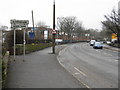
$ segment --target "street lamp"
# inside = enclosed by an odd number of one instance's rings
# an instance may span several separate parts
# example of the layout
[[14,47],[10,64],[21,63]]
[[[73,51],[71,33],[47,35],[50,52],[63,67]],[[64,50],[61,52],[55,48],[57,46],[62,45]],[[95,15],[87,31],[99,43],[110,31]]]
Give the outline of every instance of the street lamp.
[[[55,0],[54,0],[53,5],[53,30],[55,30]],[[52,41],[53,45],[53,46],[52,50],[54,55],[55,53],[55,34],[53,34],[53,43]]]

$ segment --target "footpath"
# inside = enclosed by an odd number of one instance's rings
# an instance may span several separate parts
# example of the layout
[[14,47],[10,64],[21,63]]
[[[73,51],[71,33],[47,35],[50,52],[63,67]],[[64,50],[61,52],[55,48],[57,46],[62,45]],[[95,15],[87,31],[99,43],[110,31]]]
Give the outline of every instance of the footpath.
[[120,52],[120,48],[113,47],[106,44],[104,44],[103,47],[107,49],[110,49],[111,50]]
[[[57,54],[51,54],[51,52],[52,48],[46,48],[46,49],[29,54],[28,53],[25,57],[25,61],[23,63],[23,56],[16,56],[16,61],[14,61],[12,60],[9,64],[8,73],[8,77],[6,83],[5,88],[83,88],[79,81],[78,81],[69,73],[62,67],[61,66],[57,60],[56,55]],[[61,45],[60,47],[56,50],[60,50],[61,49]]]

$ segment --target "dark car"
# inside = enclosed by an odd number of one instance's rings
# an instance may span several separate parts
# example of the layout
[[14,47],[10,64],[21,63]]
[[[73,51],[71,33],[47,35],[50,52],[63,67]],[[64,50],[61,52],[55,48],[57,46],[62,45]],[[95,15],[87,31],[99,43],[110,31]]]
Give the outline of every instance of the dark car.
[[93,48],[96,49],[102,49],[103,47],[102,43],[100,42],[94,42]]

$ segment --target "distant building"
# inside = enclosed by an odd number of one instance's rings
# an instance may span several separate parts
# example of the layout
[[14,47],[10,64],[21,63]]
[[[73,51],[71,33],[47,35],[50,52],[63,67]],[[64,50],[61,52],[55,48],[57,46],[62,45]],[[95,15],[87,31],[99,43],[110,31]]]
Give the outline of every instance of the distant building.
[[[29,36],[29,32],[34,32],[35,33],[35,37],[33,38],[38,39],[43,39],[41,40],[46,39],[52,39],[52,29],[51,28],[39,27],[34,27],[37,29],[33,31],[32,28],[33,27],[28,27],[26,31],[26,32]],[[47,36],[45,34],[47,30]],[[47,38],[44,37],[46,36]]]

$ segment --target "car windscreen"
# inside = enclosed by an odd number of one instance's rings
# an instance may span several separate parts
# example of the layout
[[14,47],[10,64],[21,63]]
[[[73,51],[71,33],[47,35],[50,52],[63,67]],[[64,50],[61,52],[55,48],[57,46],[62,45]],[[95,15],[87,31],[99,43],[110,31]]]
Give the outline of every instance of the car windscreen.
[[100,43],[96,43],[94,44],[98,46],[99,45],[103,45]]

